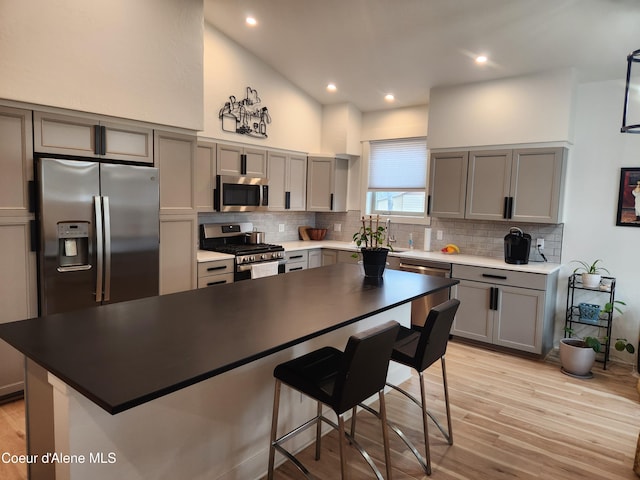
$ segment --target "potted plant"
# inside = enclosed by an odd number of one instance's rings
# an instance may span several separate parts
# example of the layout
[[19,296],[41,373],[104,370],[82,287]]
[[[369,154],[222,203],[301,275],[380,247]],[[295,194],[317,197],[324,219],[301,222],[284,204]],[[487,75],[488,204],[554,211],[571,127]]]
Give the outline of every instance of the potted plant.
[[[362,220],[362,224],[358,231],[353,235],[353,240],[360,249],[365,276],[378,278],[382,276],[386,265],[387,256],[389,251],[393,251],[392,246],[385,242],[386,234],[385,227],[379,224],[379,216],[376,216],[375,221],[371,215],[367,221],[363,215]],[[358,254],[352,255],[357,258]]]
[[[603,343],[606,344],[606,338],[602,339],[591,336],[583,337],[570,337],[561,339],[559,349],[561,368],[562,372],[580,378],[590,378],[594,375],[590,372],[596,358],[596,354],[603,351]],[[626,351],[631,354],[635,354],[635,347],[624,338],[617,338],[613,346],[618,351]],[[564,330],[570,335],[574,335],[574,331],[569,327]],[[611,305],[611,308],[618,308]]]
[[591,288],[598,288],[602,277],[601,272],[610,273],[606,268],[596,265],[603,260],[597,259],[592,264],[579,260],[572,260],[572,262],[578,263],[581,265],[573,271],[574,275],[582,270],[582,281],[584,287]]

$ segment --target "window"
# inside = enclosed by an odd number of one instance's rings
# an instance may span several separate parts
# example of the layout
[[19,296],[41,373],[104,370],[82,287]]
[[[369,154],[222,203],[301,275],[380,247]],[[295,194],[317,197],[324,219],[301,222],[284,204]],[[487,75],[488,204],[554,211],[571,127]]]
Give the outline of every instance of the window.
[[409,139],[374,141],[370,143],[369,174],[366,204],[366,214],[372,214],[406,216],[415,217],[424,217],[426,208],[427,149],[425,138],[413,138]]

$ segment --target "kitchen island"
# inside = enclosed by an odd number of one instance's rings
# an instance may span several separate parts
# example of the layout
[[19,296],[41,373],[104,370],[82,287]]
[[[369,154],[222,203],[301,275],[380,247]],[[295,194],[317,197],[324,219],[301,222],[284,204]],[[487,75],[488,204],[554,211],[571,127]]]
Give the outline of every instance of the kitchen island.
[[[291,274],[144,299],[0,325],[0,337],[27,356],[27,389],[29,453],[42,459],[45,454],[71,455],[70,460],[47,463],[35,461],[29,465],[32,478],[80,479],[85,478],[258,478],[266,468],[274,365],[326,344],[343,348],[349,335],[393,318],[408,326],[411,301],[432,292],[450,287],[457,281],[388,270],[381,282],[368,282],[357,265],[340,264]],[[314,404],[291,391],[282,398],[293,408],[290,417],[294,422],[314,412]],[[395,382],[407,377],[407,371],[397,367],[389,371]],[[48,428],[53,436],[46,440]]]

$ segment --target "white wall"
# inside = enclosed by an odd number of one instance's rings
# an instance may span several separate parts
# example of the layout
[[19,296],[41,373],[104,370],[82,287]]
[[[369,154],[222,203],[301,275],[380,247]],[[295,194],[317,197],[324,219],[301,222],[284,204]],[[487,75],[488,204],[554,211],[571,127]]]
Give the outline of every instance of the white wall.
[[[418,106],[370,112],[363,113],[361,141],[366,141],[386,139],[421,137],[427,136],[428,124],[428,108],[426,104]],[[430,141],[428,138],[428,148]]]
[[362,113],[353,104],[347,103],[342,104],[324,105],[322,112],[322,151],[331,153],[352,155],[357,157],[361,155],[360,137],[362,118]]
[[104,2],[69,0],[46,1],[36,0],[6,1],[0,3],[1,28],[0,41],[0,98],[11,100],[116,116],[197,130],[203,125],[202,56],[203,0],[111,0]]
[[[575,144],[568,167],[565,206],[565,223],[562,260],[566,263],[574,259],[590,261],[601,259],[603,264],[617,279],[616,299],[627,302],[626,313],[614,320],[612,338],[623,337],[636,343],[640,321],[640,277],[637,270],[640,265],[636,249],[640,242],[640,227],[621,227],[615,225],[621,167],[640,167],[640,135],[620,134],[624,89],[623,77],[618,81],[591,83],[580,85],[577,89],[577,100],[575,116]],[[632,360],[629,355],[616,353],[627,361]],[[567,274],[578,265],[567,268]]]
[[573,137],[572,128],[573,95],[575,84],[575,74],[573,70],[560,70],[541,74],[449,87],[431,88],[429,110],[429,149],[467,146],[465,147],[508,144],[523,144],[545,142],[571,142]]
[[[304,152],[319,152],[321,147],[322,107],[281,75],[222,34],[210,25],[205,22],[204,41],[204,130],[201,135],[208,138]],[[244,98],[247,86],[257,90],[262,105],[267,107],[272,120],[267,126],[268,138],[259,138],[223,131],[221,121],[218,116],[220,110],[233,94],[238,101]]]

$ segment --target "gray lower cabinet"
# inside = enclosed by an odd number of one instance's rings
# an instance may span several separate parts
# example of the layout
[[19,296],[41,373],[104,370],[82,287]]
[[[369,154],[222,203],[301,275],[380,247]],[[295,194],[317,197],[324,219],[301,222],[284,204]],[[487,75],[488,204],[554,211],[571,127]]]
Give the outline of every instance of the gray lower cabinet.
[[452,297],[459,299],[461,303],[451,332],[453,335],[481,342],[540,355],[544,355],[552,348],[555,307],[555,291],[557,284],[557,272],[550,274],[542,274],[460,265],[453,264],[452,269],[452,276],[461,282],[452,288]]
[[321,251],[321,262],[322,266],[331,265],[338,263],[337,255],[338,251],[336,250],[323,248]]
[[227,259],[225,260],[218,260],[198,263],[198,288],[203,288],[228,283],[233,283],[234,279],[234,259]]
[[309,268],[308,259],[308,250],[297,250],[299,251],[286,252],[285,255],[286,260],[285,267],[285,272],[287,273],[295,271],[304,270]]
[[321,249],[314,249],[308,251],[308,267],[311,268],[316,268],[322,266],[322,256]]

